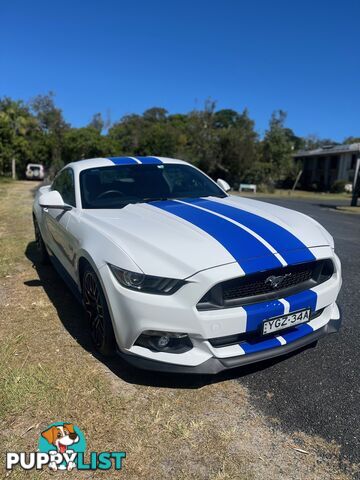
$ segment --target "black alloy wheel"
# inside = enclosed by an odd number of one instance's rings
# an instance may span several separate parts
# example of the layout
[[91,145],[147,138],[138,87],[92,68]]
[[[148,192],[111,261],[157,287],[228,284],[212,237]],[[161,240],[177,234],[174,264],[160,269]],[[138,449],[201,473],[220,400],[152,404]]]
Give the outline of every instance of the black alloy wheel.
[[95,347],[102,355],[111,356],[115,353],[115,338],[110,316],[104,295],[98,279],[94,271],[89,267],[87,267],[83,275],[82,285],[83,301],[86,313],[90,326],[91,337]]

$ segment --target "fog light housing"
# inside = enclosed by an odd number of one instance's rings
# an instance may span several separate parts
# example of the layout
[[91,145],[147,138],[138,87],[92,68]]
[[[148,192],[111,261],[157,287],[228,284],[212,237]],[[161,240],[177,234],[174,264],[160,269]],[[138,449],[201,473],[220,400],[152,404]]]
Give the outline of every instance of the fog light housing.
[[169,344],[171,340],[171,339],[168,335],[165,335],[161,336],[153,336],[152,339],[155,340],[155,344],[157,349],[162,350],[166,348]]
[[149,349],[153,351],[161,352],[174,353],[183,353],[191,349],[193,346],[189,337],[188,334],[184,333],[164,332],[160,331],[144,331],[138,338],[134,344]]

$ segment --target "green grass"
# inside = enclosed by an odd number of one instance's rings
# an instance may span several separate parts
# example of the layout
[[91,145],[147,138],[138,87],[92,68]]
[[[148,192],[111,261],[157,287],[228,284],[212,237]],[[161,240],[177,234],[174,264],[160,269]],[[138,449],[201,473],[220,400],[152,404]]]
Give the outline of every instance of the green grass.
[[0,176],[0,184],[8,184],[14,181],[11,177],[5,176]]
[[309,199],[335,200],[347,200],[351,201],[351,195],[346,193],[337,193],[315,192],[296,190],[293,193],[291,190],[281,189],[276,189],[273,193],[263,192],[259,192],[256,194],[249,192],[239,192],[235,191],[231,192],[232,194],[257,199],[255,198],[268,197],[280,198]]

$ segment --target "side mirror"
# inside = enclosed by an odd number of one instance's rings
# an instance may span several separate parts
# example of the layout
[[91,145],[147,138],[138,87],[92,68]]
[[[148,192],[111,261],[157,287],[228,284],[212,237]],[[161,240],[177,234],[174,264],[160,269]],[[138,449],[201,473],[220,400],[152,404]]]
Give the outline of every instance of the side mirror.
[[230,191],[231,189],[230,185],[224,180],[219,178],[216,183],[218,184],[218,186],[226,192]]
[[60,209],[65,211],[70,210],[73,208],[69,205],[65,204],[59,192],[54,190],[53,191],[49,191],[39,196],[39,204],[42,208],[55,209]]

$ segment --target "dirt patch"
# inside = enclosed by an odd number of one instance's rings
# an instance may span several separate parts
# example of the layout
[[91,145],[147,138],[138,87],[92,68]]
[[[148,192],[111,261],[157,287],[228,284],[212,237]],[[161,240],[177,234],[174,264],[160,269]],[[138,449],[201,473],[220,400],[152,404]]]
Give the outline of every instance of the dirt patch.
[[[117,360],[105,363],[93,351],[81,308],[51,267],[39,267],[33,241],[31,218],[32,184],[23,181],[0,186],[1,207],[0,292],[0,416],[3,425],[0,431],[1,459],[6,451],[36,451],[38,435],[47,425],[55,421],[68,421],[77,424],[85,433],[89,451],[125,450],[127,454],[123,472],[106,472],[106,478],[118,478],[122,475],[128,479],[148,478],[201,479],[351,479],[351,465],[347,473],[340,471],[340,454],[337,446],[299,432],[289,435],[282,432],[276,422],[259,413],[252,405],[248,391],[236,382],[215,377],[189,377],[141,372]],[[47,478],[53,476],[49,471],[31,473],[31,478]],[[15,469],[10,478],[29,478],[29,474]],[[102,474],[76,472],[76,478],[93,478]]]

